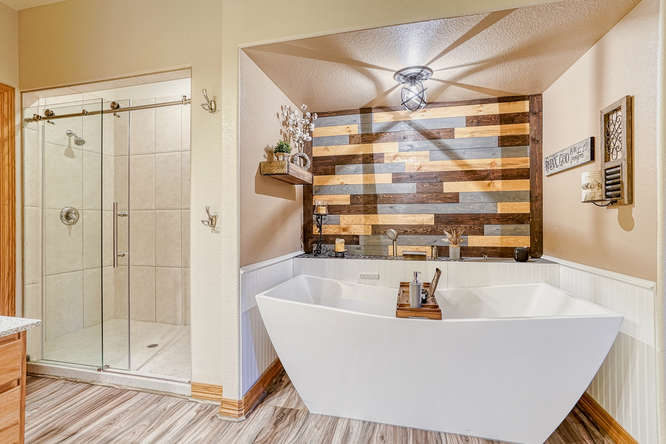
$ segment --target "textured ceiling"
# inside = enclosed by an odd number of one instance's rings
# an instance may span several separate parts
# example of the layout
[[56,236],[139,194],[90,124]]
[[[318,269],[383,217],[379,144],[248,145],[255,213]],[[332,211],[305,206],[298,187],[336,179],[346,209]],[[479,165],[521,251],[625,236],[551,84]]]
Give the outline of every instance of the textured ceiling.
[[315,111],[329,111],[372,106],[394,106],[400,104],[400,90],[393,78],[393,72],[408,65],[427,64],[435,71],[432,79],[425,83],[429,101],[461,100],[497,96],[541,93],[639,2],[639,0],[569,0],[562,2],[496,12],[485,15],[467,16],[345,33],[252,47],[244,49],[254,61],[285,93],[294,103],[306,103]]
[[0,0],[0,3],[3,3],[12,8],[18,10],[25,9],[47,4],[59,2],[64,0]]

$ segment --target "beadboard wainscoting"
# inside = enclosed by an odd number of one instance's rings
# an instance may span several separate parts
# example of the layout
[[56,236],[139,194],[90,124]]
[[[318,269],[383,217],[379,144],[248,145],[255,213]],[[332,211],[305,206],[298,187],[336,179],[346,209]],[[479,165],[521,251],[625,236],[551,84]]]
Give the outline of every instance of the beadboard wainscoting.
[[325,244],[332,244],[337,236],[344,238],[350,251],[366,255],[391,255],[393,246],[384,233],[390,227],[399,233],[397,255],[407,251],[423,251],[430,256],[430,245],[437,244],[440,255],[448,255],[448,243],[442,240],[446,225],[463,225],[466,231],[461,252],[466,256],[511,257],[514,246],[531,246],[532,255],[538,257],[542,252],[541,151],[541,95],[534,95],[431,104],[418,112],[407,112],[393,108],[373,108],[321,113],[313,133],[312,146],[307,149],[313,160],[313,185],[304,187],[304,237],[307,252],[318,230],[311,224],[312,206],[317,199],[329,203],[329,215],[322,230]]
[[628,432],[640,443],[652,443],[661,442],[658,435],[657,352],[655,345],[655,299],[656,295],[654,282],[636,278],[554,258],[547,258],[560,264],[560,287],[574,296],[596,303],[624,316],[620,332],[609,354],[588,389],[588,393]]
[[256,295],[294,276],[293,258],[304,252],[300,251],[258,263],[245,266],[240,269],[241,303],[241,360],[242,364],[241,377],[241,393],[224,393],[224,398],[242,399],[276,360],[277,356],[261,318],[255,299]]
[[510,261],[466,262],[386,260],[376,259],[354,259],[294,258],[294,275],[304,274],[362,284],[398,288],[401,281],[409,281],[415,271],[421,272],[422,281],[429,282],[434,275],[436,268],[440,268],[442,273],[439,283],[439,288],[458,288],[476,286],[523,284],[544,282],[555,286],[559,286],[559,275],[558,264],[544,261],[525,263],[518,263]]

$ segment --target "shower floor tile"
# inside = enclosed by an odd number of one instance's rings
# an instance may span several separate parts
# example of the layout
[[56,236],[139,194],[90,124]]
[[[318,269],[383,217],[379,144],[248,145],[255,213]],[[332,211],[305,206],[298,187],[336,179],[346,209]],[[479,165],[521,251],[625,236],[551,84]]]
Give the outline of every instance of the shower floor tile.
[[[104,322],[103,330],[104,356],[104,363],[113,369],[128,370],[144,375],[189,381],[191,376],[191,363],[189,326],[140,321],[130,321],[131,347],[131,369],[128,365],[128,325],[126,319],[113,319]],[[102,326],[98,324],[45,341],[43,359],[53,361],[84,365],[101,366],[102,352]]]
[[141,367],[137,369],[138,373],[153,376],[161,377],[169,379],[185,379],[189,381],[191,377],[191,369],[190,332],[189,327],[178,331],[175,338],[168,344],[144,363]]

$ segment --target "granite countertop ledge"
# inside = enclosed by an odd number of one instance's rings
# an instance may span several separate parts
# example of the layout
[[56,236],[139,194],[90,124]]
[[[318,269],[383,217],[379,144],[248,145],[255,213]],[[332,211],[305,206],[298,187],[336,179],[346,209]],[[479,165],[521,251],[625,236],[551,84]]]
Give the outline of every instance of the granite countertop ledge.
[[41,324],[41,320],[35,319],[24,318],[4,316],[0,316],[0,337],[1,337],[21,332]]
[[[339,258],[332,255],[324,254],[316,256],[311,253],[306,253],[296,256],[296,258],[328,259],[347,260],[379,260],[402,261],[419,261],[412,259],[406,259],[401,256],[374,256],[352,255],[348,255],[343,258]],[[454,261],[446,257],[440,257],[433,259],[429,257],[426,261],[430,262],[434,261],[439,262],[484,263],[521,263],[516,261],[512,258],[503,258],[489,257],[486,259],[474,257],[464,258],[459,261]],[[542,258],[532,258],[526,263],[545,264],[555,264],[555,262]]]

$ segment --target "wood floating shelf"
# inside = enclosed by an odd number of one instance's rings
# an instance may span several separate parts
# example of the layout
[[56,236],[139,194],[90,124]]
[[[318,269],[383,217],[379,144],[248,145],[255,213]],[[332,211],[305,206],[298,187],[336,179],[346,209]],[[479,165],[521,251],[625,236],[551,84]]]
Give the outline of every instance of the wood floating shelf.
[[263,176],[268,176],[286,183],[297,185],[301,185],[312,184],[312,173],[301,167],[300,166],[285,160],[286,161],[264,161],[260,162],[260,174]]

